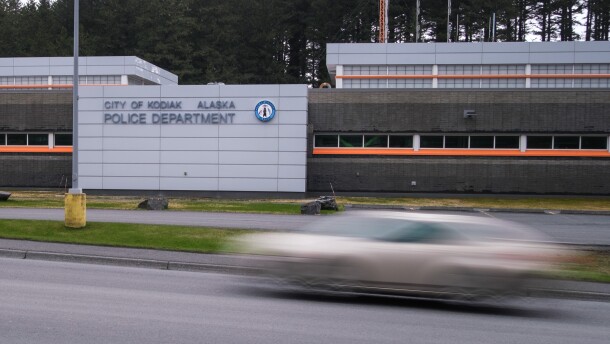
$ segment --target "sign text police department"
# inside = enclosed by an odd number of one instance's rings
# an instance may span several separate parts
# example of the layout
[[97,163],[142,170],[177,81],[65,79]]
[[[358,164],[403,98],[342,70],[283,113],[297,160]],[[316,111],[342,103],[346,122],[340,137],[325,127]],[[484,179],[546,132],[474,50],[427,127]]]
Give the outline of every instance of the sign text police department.
[[[104,124],[155,124],[159,125],[168,124],[233,124],[236,108],[234,102],[230,100],[206,101],[198,101],[195,111],[183,111],[183,101],[134,100],[132,101],[108,100],[103,103],[104,109]],[[151,111],[155,112],[138,112],[141,111]]]

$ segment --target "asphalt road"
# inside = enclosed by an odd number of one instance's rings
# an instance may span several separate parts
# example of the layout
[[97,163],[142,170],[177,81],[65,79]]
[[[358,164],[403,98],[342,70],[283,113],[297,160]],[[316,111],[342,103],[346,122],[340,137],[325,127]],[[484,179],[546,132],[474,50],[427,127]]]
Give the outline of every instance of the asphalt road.
[[[87,213],[88,221],[95,222],[115,222],[201,226],[207,226],[225,228],[236,228],[282,230],[293,230],[318,219],[318,216],[252,214],[228,213],[147,211],[109,210],[88,209]],[[610,216],[600,215],[537,214],[484,212],[435,212],[425,211],[429,214],[454,214],[491,217],[522,223],[538,229],[555,241],[564,243],[598,245],[610,245]],[[51,220],[64,221],[64,209],[38,209],[0,208],[0,219],[20,219]],[[356,210],[349,210],[343,215],[348,216],[351,212]]]
[[538,299],[518,303],[507,308],[446,305],[438,302],[389,298],[324,296],[313,296],[261,287],[256,279],[226,275],[24,260],[0,259],[0,342],[17,344],[26,343],[89,343],[396,343],[571,343],[607,343],[610,320],[610,303],[598,302]]

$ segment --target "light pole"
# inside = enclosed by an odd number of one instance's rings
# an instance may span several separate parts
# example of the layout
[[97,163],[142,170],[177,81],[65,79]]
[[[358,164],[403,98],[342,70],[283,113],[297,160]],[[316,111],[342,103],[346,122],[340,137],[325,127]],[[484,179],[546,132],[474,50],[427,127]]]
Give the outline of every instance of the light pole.
[[74,0],[74,50],[73,97],[73,125],[72,164],[72,187],[65,196],[65,226],[72,228],[81,228],[86,226],[86,197],[79,185],[78,145],[78,105],[79,73],[79,0]]
[[74,44],[73,51],[74,59],[73,82],[73,139],[72,174],[72,187],[69,192],[72,193],[82,193],[82,189],[79,188],[79,177],[78,152],[78,102],[79,80],[79,0],[74,0]]

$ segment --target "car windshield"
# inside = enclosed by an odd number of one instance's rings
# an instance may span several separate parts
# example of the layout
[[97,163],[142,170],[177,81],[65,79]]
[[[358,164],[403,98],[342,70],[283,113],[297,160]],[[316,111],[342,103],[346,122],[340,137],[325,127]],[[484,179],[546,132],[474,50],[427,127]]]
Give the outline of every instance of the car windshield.
[[322,235],[326,235],[361,238],[374,239],[383,239],[391,236],[396,233],[401,231],[405,228],[412,226],[414,222],[400,219],[384,218],[354,217],[342,216],[318,221],[302,228],[303,231]]
[[485,222],[480,223],[472,222],[457,222],[449,223],[448,226],[449,226],[461,234],[473,240],[495,240],[518,241],[545,241],[546,239],[542,236],[515,223],[498,221],[489,223]]
[[424,220],[383,217],[351,216],[340,216],[320,220],[301,228],[305,232],[321,235],[326,235],[398,242],[412,242],[469,241],[545,241],[546,239],[537,233],[522,226],[511,222],[470,219],[466,220],[446,219],[445,220],[437,219]]
[[427,243],[457,240],[461,238],[456,232],[445,226],[435,223],[392,218],[374,217],[337,217],[316,222],[302,229],[305,231],[313,234],[359,238],[392,242],[413,243]]

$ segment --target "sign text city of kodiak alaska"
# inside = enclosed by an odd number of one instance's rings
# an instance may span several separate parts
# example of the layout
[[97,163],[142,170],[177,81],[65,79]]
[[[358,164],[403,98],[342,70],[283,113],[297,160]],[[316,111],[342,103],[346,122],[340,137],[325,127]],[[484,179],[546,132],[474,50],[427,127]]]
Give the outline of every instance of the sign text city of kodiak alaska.
[[[104,110],[104,124],[113,124],[122,125],[126,124],[141,125],[151,124],[155,125],[174,124],[199,124],[203,125],[208,124],[233,124],[235,115],[236,107],[234,101],[230,100],[221,100],[213,101],[195,100],[197,105],[195,111],[183,111],[183,101],[164,100],[160,101],[156,100],[135,100],[131,101],[115,100],[108,100],[103,102]],[[157,111],[147,113],[138,111],[152,111]]]

